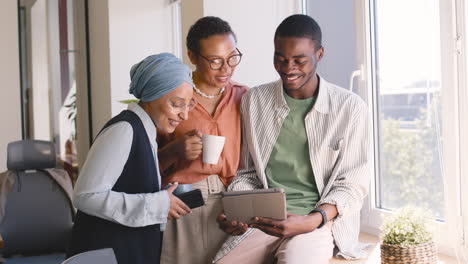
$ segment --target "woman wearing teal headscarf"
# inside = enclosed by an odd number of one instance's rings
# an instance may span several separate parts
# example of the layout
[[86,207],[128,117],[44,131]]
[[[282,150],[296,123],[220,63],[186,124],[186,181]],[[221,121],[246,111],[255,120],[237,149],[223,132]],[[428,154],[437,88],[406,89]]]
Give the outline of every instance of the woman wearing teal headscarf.
[[73,200],[78,212],[75,220],[70,248],[67,255],[71,256],[86,251],[104,248],[113,248],[119,264],[136,264],[159,263],[160,257],[162,233],[167,219],[178,218],[190,212],[190,208],[172,194],[177,184],[166,190],[161,190],[161,179],[158,162],[156,136],[158,132],[172,133],[179,123],[188,118],[188,113],[194,106],[192,95],[193,86],[190,69],[172,54],[163,53],[150,56],[132,67],[130,74],[131,78],[130,93],[140,100],[139,103],[131,103],[126,110],[110,120],[99,133],[90,150],[75,187]]

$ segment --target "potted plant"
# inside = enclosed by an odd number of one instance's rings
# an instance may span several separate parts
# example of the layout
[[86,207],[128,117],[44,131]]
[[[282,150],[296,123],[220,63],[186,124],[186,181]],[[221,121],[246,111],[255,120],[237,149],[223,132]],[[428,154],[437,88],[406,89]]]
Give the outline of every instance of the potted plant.
[[381,260],[381,264],[437,264],[437,254],[435,245],[433,239],[433,233],[434,221],[427,212],[421,209],[412,207],[406,207],[396,211],[393,215],[385,218],[382,229]]

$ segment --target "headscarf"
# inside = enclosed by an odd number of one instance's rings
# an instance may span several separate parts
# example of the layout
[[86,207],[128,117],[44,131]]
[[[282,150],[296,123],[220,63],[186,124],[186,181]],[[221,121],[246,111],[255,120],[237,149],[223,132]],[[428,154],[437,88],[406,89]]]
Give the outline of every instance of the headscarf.
[[129,92],[139,99],[144,102],[149,102],[159,98],[169,93],[174,90],[182,84],[186,82],[193,86],[193,83],[190,69],[179,59],[172,54],[168,53],[163,53],[159,54],[153,55],[147,57],[143,60],[132,67],[130,71],[131,82]]

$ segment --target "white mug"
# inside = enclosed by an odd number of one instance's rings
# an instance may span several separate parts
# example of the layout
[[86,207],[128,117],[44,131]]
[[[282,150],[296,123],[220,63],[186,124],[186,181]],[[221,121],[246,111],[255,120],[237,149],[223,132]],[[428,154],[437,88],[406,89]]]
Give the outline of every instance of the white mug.
[[203,134],[202,138],[203,148],[203,162],[209,164],[217,164],[221,153],[223,149],[225,141],[225,137],[212,135]]

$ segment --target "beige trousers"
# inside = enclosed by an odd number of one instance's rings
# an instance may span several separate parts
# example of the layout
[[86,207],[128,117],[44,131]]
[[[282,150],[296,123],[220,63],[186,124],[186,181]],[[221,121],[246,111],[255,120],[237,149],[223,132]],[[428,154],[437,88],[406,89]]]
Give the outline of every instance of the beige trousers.
[[162,264],[199,264],[212,263],[212,260],[219,249],[228,236],[218,226],[216,219],[219,214],[222,210],[222,205],[220,192],[225,191],[225,187],[219,179],[217,175],[211,175],[206,179],[193,184],[193,189],[201,189],[206,205],[192,210],[191,214],[182,217],[181,219],[168,221],[163,237],[163,241],[161,261]]
[[217,262],[217,264],[268,264],[272,263],[283,264],[327,264],[333,255],[334,244],[329,222],[329,224],[312,232],[295,236],[289,238],[283,239],[268,235],[257,229],[227,255]]

